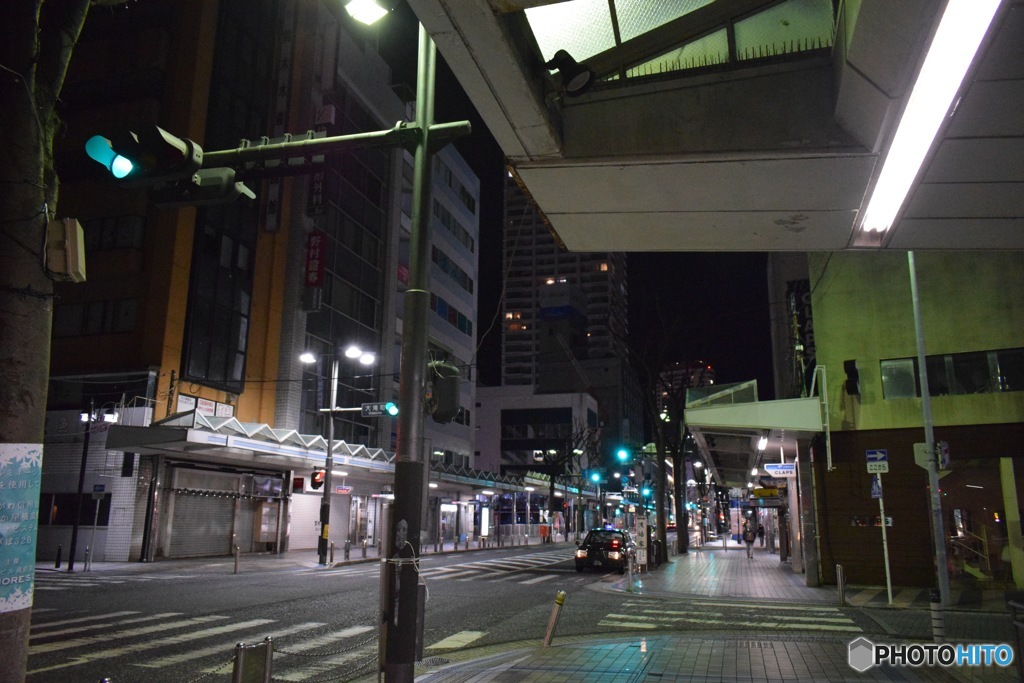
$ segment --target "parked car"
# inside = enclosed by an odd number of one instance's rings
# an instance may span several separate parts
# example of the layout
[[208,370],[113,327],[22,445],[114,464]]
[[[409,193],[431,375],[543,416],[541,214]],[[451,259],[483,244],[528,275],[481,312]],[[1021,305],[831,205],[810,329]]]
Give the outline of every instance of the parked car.
[[577,572],[582,572],[585,567],[594,567],[616,569],[621,573],[625,573],[629,561],[635,558],[636,546],[627,530],[597,528],[589,531],[583,541],[579,543],[575,555],[575,563]]

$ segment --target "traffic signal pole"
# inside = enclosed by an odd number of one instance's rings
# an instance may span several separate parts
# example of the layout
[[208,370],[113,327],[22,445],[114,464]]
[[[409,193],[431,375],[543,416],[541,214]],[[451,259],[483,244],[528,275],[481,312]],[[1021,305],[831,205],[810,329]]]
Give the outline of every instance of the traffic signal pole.
[[391,516],[392,551],[384,566],[385,570],[381,640],[385,642],[384,679],[386,683],[413,683],[424,607],[420,602],[418,559],[420,552],[420,534],[427,501],[426,465],[422,450],[423,440],[425,378],[427,363],[430,246],[429,237],[431,154],[448,142],[452,132],[469,133],[469,122],[439,126],[433,125],[436,47],[424,27],[419,25],[415,121],[412,127],[415,131],[409,263],[409,284],[404,296],[400,371],[398,431],[394,491],[395,498]]

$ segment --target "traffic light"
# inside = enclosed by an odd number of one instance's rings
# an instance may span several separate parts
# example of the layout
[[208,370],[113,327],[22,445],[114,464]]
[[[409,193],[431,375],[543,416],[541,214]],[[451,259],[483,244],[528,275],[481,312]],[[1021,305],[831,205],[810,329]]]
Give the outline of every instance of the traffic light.
[[460,402],[460,376],[459,369],[453,364],[441,361],[433,361],[428,364],[428,379],[432,385],[432,395],[426,406],[434,421],[440,423],[448,423],[455,419],[461,409]]
[[633,460],[633,454],[631,450],[623,445],[615,449],[615,461],[619,464],[630,464]]
[[154,125],[145,127],[136,132],[130,131],[120,131],[107,137],[98,135],[92,137],[86,142],[85,149],[88,156],[106,168],[119,183],[126,186],[141,186],[167,181],[188,178],[202,167],[203,151],[199,145],[190,140],[179,138]]
[[398,405],[394,402],[387,402],[385,405],[385,411],[389,416],[396,417],[399,413],[399,409]]
[[642,485],[641,492],[644,497],[650,497],[652,492],[651,485],[646,482]]
[[322,469],[314,469],[311,478],[311,487],[314,489],[319,489],[323,487],[325,479],[326,472]]

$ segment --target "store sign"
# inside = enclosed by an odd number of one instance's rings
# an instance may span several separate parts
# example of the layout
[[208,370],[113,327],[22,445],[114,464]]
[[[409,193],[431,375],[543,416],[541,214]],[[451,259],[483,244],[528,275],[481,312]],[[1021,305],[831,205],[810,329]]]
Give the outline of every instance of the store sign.
[[796,478],[796,465],[794,461],[793,463],[767,463],[763,465],[763,469],[771,476],[775,478]]

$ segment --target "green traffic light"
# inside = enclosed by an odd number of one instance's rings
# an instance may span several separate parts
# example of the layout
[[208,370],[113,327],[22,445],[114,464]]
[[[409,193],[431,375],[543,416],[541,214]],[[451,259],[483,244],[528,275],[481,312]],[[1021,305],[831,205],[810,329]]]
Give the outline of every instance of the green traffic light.
[[590,477],[593,482],[599,482],[600,480],[600,474],[596,472],[592,472],[594,473],[591,473]]
[[115,178],[121,179],[129,175],[134,167],[132,161],[115,152],[109,139],[99,135],[90,138],[86,143],[85,148],[87,155],[108,169]]
[[629,457],[629,452],[626,448],[621,448],[617,450],[616,455],[617,459],[621,462],[625,462]]
[[648,487],[643,487],[642,492],[643,496],[649,496],[651,493],[651,489]]
[[393,402],[387,402],[385,405],[385,410],[387,414],[393,417],[399,415],[399,408],[397,404]]

